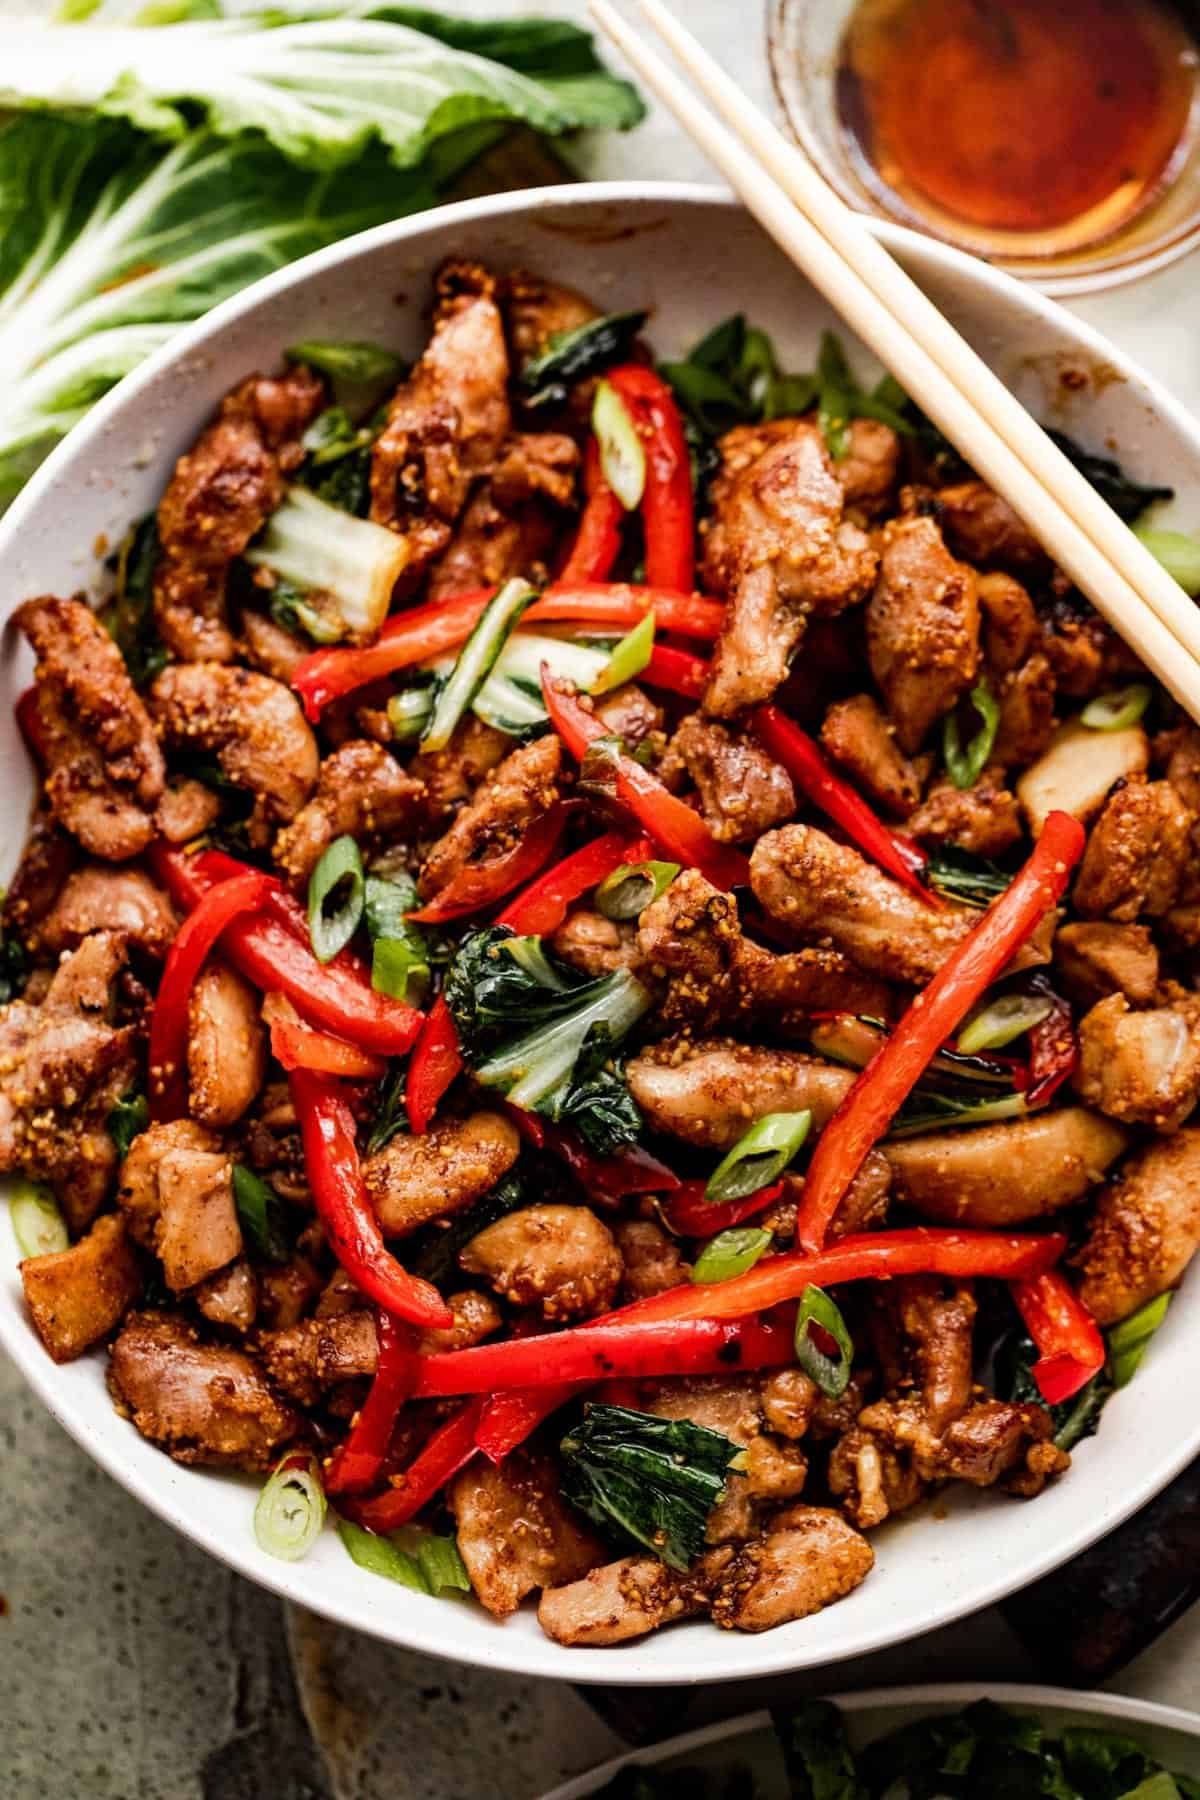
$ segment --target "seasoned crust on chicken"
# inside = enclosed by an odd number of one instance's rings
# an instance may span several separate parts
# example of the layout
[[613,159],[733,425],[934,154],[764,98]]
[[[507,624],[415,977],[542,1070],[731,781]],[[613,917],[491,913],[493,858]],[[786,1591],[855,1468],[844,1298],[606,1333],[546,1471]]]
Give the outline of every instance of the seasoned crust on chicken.
[[900,750],[885,713],[871,695],[859,694],[831,705],[825,716],[820,733],[821,745],[866,793],[868,797],[891,815],[906,819],[920,799],[921,785],[919,770]]
[[104,930],[120,933],[126,942],[158,961],[164,958],[178,928],[178,920],[169,899],[141,868],[113,868],[90,862],[70,874],[51,907],[29,938],[36,949],[56,955],[75,948],[92,932]]
[[515,1163],[521,1142],[513,1125],[499,1113],[481,1110],[465,1118],[438,1120],[424,1136],[399,1136],[363,1163],[363,1180],[385,1236],[405,1237],[427,1221],[462,1210],[489,1190]]
[[658,774],[669,783],[673,769],[684,771],[699,791],[703,817],[718,842],[746,843],[792,816],[797,805],[791,777],[753,739],[692,713],[682,722],[672,738]]
[[897,1194],[925,1218],[977,1228],[1010,1229],[1032,1219],[1052,1214],[1083,1199],[1125,1148],[1128,1134],[1111,1119],[1082,1107],[1064,1107],[1011,1121],[893,1140],[884,1146]]
[[884,527],[877,582],[867,608],[867,650],[872,672],[884,696],[900,748],[910,755],[918,750],[934,722],[945,715],[976,678],[979,660],[979,606],[975,570],[950,556],[934,519],[921,516],[894,520]]
[[71,1360],[108,1335],[143,1289],[142,1271],[119,1215],[107,1214],[96,1220],[87,1234],[63,1251],[28,1257],[18,1265],[30,1317],[45,1348],[57,1363]]
[[466,1245],[459,1255],[459,1264],[466,1272],[482,1276],[512,1305],[538,1308],[548,1321],[588,1317],[607,1310],[614,1298],[624,1268],[613,1235],[590,1208],[583,1206],[537,1205],[513,1211],[485,1228]]
[[541,737],[510,753],[482,783],[472,800],[457,814],[452,825],[430,850],[418,878],[419,893],[427,900],[445,887],[466,865],[510,849],[534,820],[546,812],[558,797],[561,747],[557,736]]
[[1132,1012],[1123,994],[1112,994],[1088,1011],[1079,1026],[1080,1058],[1073,1085],[1085,1101],[1123,1124],[1148,1126],[1165,1133],[1177,1129],[1193,1110],[1200,1095],[1200,997],[1181,992],[1162,1005]]
[[1102,1326],[1112,1325],[1178,1282],[1200,1245],[1200,1129],[1186,1128],[1133,1154],[1099,1197],[1088,1235],[1075,1260],[1082,1271],[1080,1296]]
[[773,1112],[811,1109],[818,1128],[830,1117],[855,1081],[855,1072],[797,1051],[748,1047],[728,1040],[681,1040],[668,1041],[631,1059],[626,1069],[631,1092],[652,1128],[701,1147],[726,1149],[736,1142],[754,1120]]
[[314,792],[289,824],[277,835],[273,857],[295,893],[302,894],[319,859],[337,837],[350,835],[367,851],[386,840],[413,838],[426,821],[427,795],[423,782],[414,779],[380,745],[361,739],[342,744],[321,763]]
[[511,1614],[529,1592],[577,1581],[604,1559],[604,1548],[594,1534],[561,1498],[556,1470],[549,1458],[518,1448],[498,1468],[479,1457],[456,1477],[447,1491],[447,1505],[455,1520],[457,1543],[474,1590],[488,1611],[501,1619]]

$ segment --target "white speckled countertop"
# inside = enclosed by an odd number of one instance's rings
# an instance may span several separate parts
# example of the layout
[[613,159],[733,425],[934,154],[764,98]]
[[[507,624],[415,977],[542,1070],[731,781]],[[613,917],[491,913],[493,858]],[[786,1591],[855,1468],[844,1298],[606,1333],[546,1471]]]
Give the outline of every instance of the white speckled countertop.
[[[233,1576],[140,1509],[69,1441],[0,1358],[0,1791],[7,1800],[467,1800],[525,1800],[625,1746],[588,1703],[569,1687],[464,1669],[375,1644],[284,1605]],[[1132,287],[1075,304],[1075,310],[1122,345],[1200,411],[1200,337],[1195,326],[1195,259]],[[942,1678],[1023,1679],[1032,1674],[1025,1653],[998,1613],[986,1613],[946,1631],[829,1674],[836,1687]],[[570,157],[583,175],[710,178],[703,159],[665,117],[653,116],[635,136],[576,147]],[[753,98],[770,105],[762,0],[687,0],[686,16]],[[1200,1610],[1181,1619],[1112,1684],[1126,1692],[1200,1710]],[[690,1723],[758,1706],[773,1688],[714,1688]],[[477,0],[476,12],[584,14],[583,4],[540,5],[533,0]],[[672,1730],[686,1696],[658,1695],[662,1733]],[[809,1676],[790,1690],[827,1685]]]

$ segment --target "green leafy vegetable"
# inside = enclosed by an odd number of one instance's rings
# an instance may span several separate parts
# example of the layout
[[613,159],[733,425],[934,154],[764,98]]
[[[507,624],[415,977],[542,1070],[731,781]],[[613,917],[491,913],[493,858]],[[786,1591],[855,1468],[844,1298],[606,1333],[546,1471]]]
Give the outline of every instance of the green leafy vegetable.
[[603,1023],[593,1025],[584,1040],[566,1087],[541,1109],[558,1120],[575,1126],[590,1149],[603,1157],[639,1140],[643,1119],[626,1082],[623,1064],[613,1056],[609,1028]]
[[1107,1374],[1114,1387],[1121,1388],[1131,1380],[1139,1367],[1151,1339],[1165,1318],[1173,1297],[1172,1291],[1166,1291],[1145,1304],[1132,1314],[1112,1327],[1107,1334]]
[[306,635],[318,644],[326,645],[338,642],[344,636],[344,625],[336,611],[326,606],[322,595],[315,596],[287,581],[277,580],[269,590],[268,610],[271,618],[284,629],[299,635]]
[[335,380],[356,384],[395,384],[402,377],[406,366],[403,358],[380,345],[360,341],[311,339],[299,342],[285,350],[286,360],[305,364]]
[[993,1360],[993,1385],[997,1397],[1018,1403],[1044,1405],[1054,1424],[1054,1441],[1059,1449],[1068,1450],[1097,1431],[1103,1408],[1114,1389],[1104,1370],[1093,1377],[1077,1395],[1057,1405],[1045,1405],[1032,1372],[1040,1353],[1023,1329],[1018,1326],[1005,1335],[996,1349]]
[[356,425],[342,406],[330,406],[319,414],[301,441],[307,455],[297,474],[299,482],[327,504],[358,518],[366,518],[370,507],[370,479],[372,448],[383,422],[383,411],[366,424]]
[[365,883],[364,920],[373,947],[372,986],[396,999],[422,1004],[428,993],[431,976],[431,948],[426,932],[408,921],[407,914],[418,906],[419,898],[413,878],[405,872],[391,878],[368,872]]
[[307,899],[308,926],[313,953],[322,964],[331,961],[350,941],[362,921],[365,905],[365,877],[360,850],[353,836],[343,835],[332,842],[319,859],[309,879]]
[[738,1446],[724,1436],[685,1419],[668,1419],[615,1406],[586,1405],[580,1423],[563,1439],[560,1448],[564,1463],[564,1493],[594,1522],[621,1537],[645,1546],[670,1566],[684,1571],[704,1547],[706,1525],[711,1509],[724,1498],[726,1474],[738,1454]]
[[128,1154],[133,1140],[149,1126],[149,1105],[145,1094],[132,1089],[118,1101],[110,1111],[106,1123],[108,1132],[116,1148],[119,1158],[123,1160]]
[[808,1700],[791,1710],[773,1709],[772,1721],[784,1756],[792,1800],[866,1800],[866,1792],[856,1773],[845,1726],[837,1707],[824,1700]]
[[268,571],[308,596],[307,602],[319,627],[305,626],[320,643],[348,637],[363,641],[375,636],[387,613],[392,592],[409,554],[401,537],[380,525],[353,515],[297,485],[291,487],[252,546],[245,553],[245,562]]
[[234,1203],[243,1236],[254,1255],[263,1261],[281,1263],[289,1258],[291,1247],[287,1208],[273,1187],[254,1171],[240,1163],[234,1163],[232,1174]]
[[943,757],[947,771],[954,785],[962,791],[973,787],[981,775],[993,748],[999,724],[999,706],[986,679],[976,684],[968,696],[970,704],[981,722],[979,728],[964,748],[961,741],[958,711],[953,708],[946,716],[943,723]]
[[1080,471],[1101,496],[1126,523],[1133,524],[1152,504],[1174,498],[1174,490],[1169,487],[1139,483],[1128,474],[1116,460],[1086,451],[1066,434],[1048,428],[1048,436]]
[[565,405],[571,385],[604,368],[625,360],[648,315],[642,310],[599,317],[572,329],[552,334],[543,350],[525,365],[520,377],[525,406],[533,408]]
[[[121,653],[135,687],[146,687],[164,667],[168,656],[158,637],[153,611],[153,575],[160,551],[156,514],[147,514],[130,529],[114,557],[114,594],[99,615]],[[4,141],[0,135],[0,158]]]
[[892,1139],[960,1126],[966,1127],[1023,1117],[1030,1109],[1023,1093],[1013,1092],[997,1097],[980,1098],[978,1094],[961,1091],[940,1091],[924,1083],[919,1085],[895,1116],[887,1134]]
[[405,1107],[406,1063],[399,1061],[394,1063],[380,1086],[376,1109],[367,1137],[366,1153],[371,1156],[387,1145],[399,1132],[409,1129]]
[[[468,1060],[477,1060],[504,1036],[524,1026],[548,1024],[572,1013],[582,988],[594,986],[572,968],[546,956],[538,938],[519,940],[509,927],[493,926],[464,937],[448,969],[444,991],[447,1004],[455,1022],[461,1047]],[[520,946],[527,946],[530,954],[523,955]]]
[[600,71],[582,79],[519,73],[498,62],[465,52],[387,16],[316,5],[295,15],[265,7],[244,16],[191,17],[150,28],[143,24],[54,26],[30,18],[0,22],[0,105],[15,109],[69,106],[126,119],[143,131],[178,140],[198,119],[223,138],[254,134],[300,166],[326,172],[353,162],[378,140],[398,167],[415,168],[449,134],[488,123],[522,123],[551,136],[582,127],[627,128],[643,116],[640,102],[629,84]]
[[999,868],[996,864],[952,845],[936,846],[930,853],[926,873],[929,885],[945,897],[978,908],[984,908],[1010,885],[1012,876]]

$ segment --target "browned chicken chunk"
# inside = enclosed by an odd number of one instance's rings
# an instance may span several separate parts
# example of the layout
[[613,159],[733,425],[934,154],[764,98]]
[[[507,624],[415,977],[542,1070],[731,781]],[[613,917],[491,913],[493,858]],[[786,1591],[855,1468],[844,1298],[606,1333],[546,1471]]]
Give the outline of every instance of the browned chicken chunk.
[[548,1321],[593,1316],[611,1307],[623,1272],[621,1257],[611,1232],[589,1208],[582,1206],[538,1205],[511,1212],[475,1235],[459,1255],[460,1266],[469,1273],[483,1276],[503,1298],[518,1306],[537,1307]]
[[154,1125],[135,1139],[122,1167],[118,1198],[132,1236],[159,1257],[168,1287],[181,1292],[223,1268],[243,1252],[242,1238],[234,1203],[231,1158],[221,1150],[216,1136],[187,1119]]
[[861,694],[835,703],[827,712],[820,733],[821,743],[832,758],[843,767],[871,800],[896,817],[906,818],[920,799],[921,785],[918,770],[900,750],[885,714],[871,695]]
[[598,912],[580,908],[569,914],[551,940],[554,954],[589,976],[595,977],[638,966],[640,960],[636,926],[631,922],[619,923],[608,919]]
[[422,1136],[400,1136],[363,1163],[363,1174],[368,1194],[386,1236],[405,1237],[430,1220],[462,1210],[491,1189],[516,1161],[521,1142],[513,1125],[501,1114],[481,1110],[463,1119],[439,1120]]
[[56,1362],[68,1362],[108,1335],[142,1291],[142,1272],[120,1216],[108,1213],[96,1221],[89,1232],[66,1250],[24,1259],[18,1266],[31,1319],[46,1350]]
[[[707,1610],[708,1588],[700,1572],[676,1572],[651,1555],[633,1555],[591,1569],[590,1573],[563,1586],[548,1587],[539,1601],[538,1621],[545,1634],[560,1644],[596,1647],[610,1646],[642,1637],[662,1625]],[[720,1552],[727,1561],[729,1552]]]
[[394,838],[410,840],[426,822],[426,791],[423,783],[412,778],[388,752],[375,743],[361,739],[343,744],[321,763],[314,794],[278,836],[274,849],[275,860],[295,893],[303,894],[316,863],[337,837],[350,835],[365,853]]
[[421,869],[418,885],[422,898],[431,898],[469,864],[509,850],[534,820],[544,814],[557,798],[562,746],[556,735],[550,733],[510,753],[478,789],[473,799],[459,812],[450,828],[434,845]]
[[833,471],[843,491],[846,506],[869,518],[886,509],[895,494],[899,477],[901,454],[900,438],[891,427],[878,420],[860,418],[849,421],[847,454],[833,464]]
[[907,820],[907,830],[918,842],[929,845],[954,845],[973,854],[989,859],[999,857],[1019,843],[1024,832],[1016,796],[1005,786],[1002,768],[992,766],[985,768],[970,789],[959,789],[948,776],[934,782],[924,799]]
[[247,1333],[255,1323],[259,1304],[259,1283],[256,1271],[245,1257],[240,1257],[197,1285],[190,1296],[203,1317],[213,1324],[241,1334]]
[[701,1147],[725,1149],[737,1141],[755,1120],[777,1111],[811,1110],[818,1129],[833,1113],[856,1079],[855,1072],[796,1051],[745,1046],[726,1040],[691,1041],[685,1038],[666,1042],[631,1059],[626,1069],[630,1090],[652,1128]]
[[1154,997],[1159,981],[1159,956],[1149,928],[1143,925],[1111,924],[1104,921],[1073,922],[1059,927],[1054,940],[1055,975],[1069,998],[1085,1008],[1112,993],[1121,993],[1135,1005],[1147,1004]]
[[161,1313],[138,1313],[128,1317],[111,1348],[107,1381],[118,1412],[131,1420],[143,1437],[161,1446],[175,1461],[262,1471],[273,1466],[281,1448],[302,1433],[302,1418],[278,1399],[253,1357],[231,1346],[206,1344],[180,1319]]
[[734,843],[751,841],[795,814],[795,794],[789,774],[749,737],[731,731],[720,724],[691,713],[675,731],[659,774],[666,781],[672,768],[680,767],[699,790],[703,817],[718,841]]
[[49,597],[24,602],[13,614],[13,623],[28,637],[37,658],[33,708],[38,754],[46,766],[45,797],[55,817],[93,855],[109,861],[125,861],[144,850],[155,834],[154,812],[164,786],[163,756],[145,705],[134,688],[118,648],[88,607],[78,600]]
[[300,1406],[315,1406],[324,1391],[346,1380],[374,1375],[379,1357],[374,1313],[361,1307],[327,1316],[310,1318],[282,1329],[260,1332],[255,1347],[265,1370],[279,1392]]
[[1178,1283],[1200,1244],[1200,1129],[1186,1128],[1133,1154],[1098,1199],[1089,1236],[1075,1259],[1082,1271],[1081,1297],[1102,1326],[1112,1325]]
[[1131,1125],[1146,1125],[1165,1132],[1176,1130],[1192,1111],[1200,1094],[1200,997],[1181,994],[1169,1004],[1132,1012],[1123,994],[1113,994],[1093,1007],[1081,1021],[1079,1031],[1080,1061],[1073,1083],[1083,1099],[1110,1117]]
[[885,698],[900,748],[910,755],[919,749],[931,726],[948,711],[976,678],[979,659],[979,604],[974,570],[950,556],[935,520],[920,516],[892,521],[884,528],[878,580],[867,609],[867,647],[871,670]]
[[578,1580],[604,1559],[604,1548],[582,1520],[567,1508],[560,1495],[557,1473],[550,1459],[522,1448],[513,1452],[498,1468],[479,1457],[460,1473],[447,1491],[447,1504],[456,1522],[458,1546],[476,1594],[491,1614],[502,1619],[515,1611],[524,1597],[536,1590]]
[[1169,781],[1131,782],[1115,789],[1091,831],[1074,889],[1073,904],[1083,915],[1130,923],[1143,913],[1158,918],[1171,910],[1178,898],[1187,862],[1193,855],[1191,833],[1196,818]]
[[32,938],[37,950],[56,954],[77,948],[84,937],[97,930],[120,932],[127,943],[159,961],[166,955],[179,924],[167,897],[141,869],[108,867],[90,862],[73,872]]
[[1007,501],[981,481],[971,480],[939,489],[937,500],[946,538],[957,555],[978,566],[992,566],[1019,574],[1042,571],[1048,561],[1036,540]]
[[778,1524],[763,1538],[742,1545],[712,1587],[711,1611],[714,1622],[724,1628],[757,1633],[790,1621],[807,1617],[851,1593],[866,1577],[874,1563],[874,1554],[864,1537],[833,1510],[811,1506],[789,1507],[784,1525]]
[[1018,1120],[891,1141],[885,1147],[896,1194],[926,1218],[978,1228],[1009,1229],[1031,1219],[1046,1216],[1083,1199],[1125,1147],[1126,1133],[1110,1120],[1081,1106],[1036,1113]]
[[622,1301],[633,1301],[682,1285],[690,1279],[690,1266],[685,1260],[675,1240],[651,1220],[629,1219],[616,1222],[613,1231],[624,1267],[621,1288]]
[[236,971],[215,957],[204,966],[194,985],[188,1003],[187,1066],[190,1115],[202,1125],[219,1128],[234,1124],[249,1109],[262,1085],[266,1064],[266,1034],[261,1017],[259,992]]

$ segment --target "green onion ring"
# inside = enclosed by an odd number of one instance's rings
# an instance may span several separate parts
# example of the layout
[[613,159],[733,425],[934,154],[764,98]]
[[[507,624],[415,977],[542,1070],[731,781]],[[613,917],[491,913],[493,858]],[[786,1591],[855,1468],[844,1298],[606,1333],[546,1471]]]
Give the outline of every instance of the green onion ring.
[[296,1453],[287,1454],[263,1487],[254,1511],[254,1531],[259,1548],[280,1560],[295,1561],[305,1556],[322,1529],[326,1511],[326,1502],[316,1459],[310,1455],[297,1463]]
[[607,380],[601,379],[597,384],[592,411],[592,426],[598,441],[602,471],[606,481],[627,512],[639,507],[644,492],[646,469],[645,451],[634,421],[621,397]]
[[615,646],[609,659],[588,691],[594,697],[607,693],[636,677],[648,664],[653,654],[656,624],[654,611],[649,611]]
[[680,865],[674,862],[652,860],[637,864],[622,864],[601,882],[595,892],[596,908],[603,916],[615,922],[622,922],[638,918],[643,910],[659,898],[680,873]]
[[805,1142],[812,1124],[811,1110],[773,1113],[758,1120],[731,1149],[710,1176],[705,1191],[707,1200],[723,1202],[739,1199],[773,1183],[793,1159]]
[[719,1283],[741,1275],[756,1264],[771,1246],[774,1235],[765,1228],[729,1228],[720,1233],[705,1245],[692,1268],[691,1279],[696,1284]]
[[1030,994],[1010,993],[997,998],[968,1020],[959,1033],[955,1047],[961,1054],[970,1055],[1003,1048],[1047,1018],[1053,1010],[1054,1003],[1051,999]]
[[999,723],[999,706],[986,679],[976,684],[969,696],[971,705],[982,722],[979,730],[964,749],[961,742],[957,713],[952,709],[943,720],[943,756],[946,769],[954,786],[964,791],[973,787],[985,767],[993,749]]
[[1134,534],[1184,590],[1194,598],[1200,592],[1200,542],[1194,537],[1178,531],[1151,527],[1136,527]]
[[[361,923],[365,904],[365,876],[360,851],[353,837],[345,835],[334,840],[319,860],[309,880],[308,893],[308,918],[311,946],[318,961],[328,963],[348,944]],[[335,902],[333,913],[327,912],[326,906],[331,897]]]
[[15,1182],[10,1198],[10,1214],[15,1238],[23,1257],[34,1258],[66,1250],[69,1246],[69,1234],[62,1214],[50,1188],[45,1184],[22,1180]]
[[822,1288],[809,1284],[802,1295],[796,1319],[795,1342],[797,1358],[801,1368],[816,1384],[823,1394],[832,1399],[840,1398],[848,1386],[852,1369],[854,1347],[839,1308]]
[[1121,689],[1110,691],[1091,700],[1080,714],[1081,723],[1089,729],[1099,732],[1111,732],[1131,727],[1141,719],[1152,697],[1152,688],[1147,684],[1135,683]]

